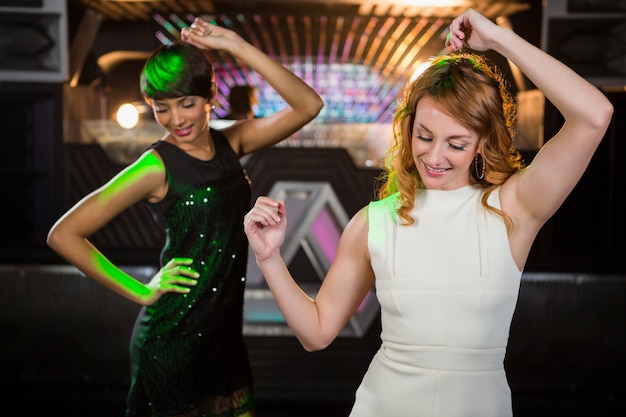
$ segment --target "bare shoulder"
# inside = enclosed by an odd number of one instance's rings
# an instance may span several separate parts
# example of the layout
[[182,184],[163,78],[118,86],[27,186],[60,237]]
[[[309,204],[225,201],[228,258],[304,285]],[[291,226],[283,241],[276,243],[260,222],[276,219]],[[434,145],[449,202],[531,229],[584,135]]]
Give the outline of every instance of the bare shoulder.
[[365,234],[367,237],[368,225],[368,206],[363,207],[351,218],[346,226],[345,230],[360,235]]
[[344,251],[344,250],[354,254],[360,253],[367,259],[369,258],[368,241],[369,224],[368,221],[368,207],[366,206],[362,208],[350,219],[343,232],[341,238],[339,250]]
[[137,175],[142,178],[152,179],[157,178],[161,178],[165,175],[166,171],[164,163],[158,151],[152,149],[143,153],[137,160],[127,167],[128,173]]
[[167,183],[165,166],[157,151],[153,150],[149,150],[145,152],[136,160],[121,171],[108,182],[104,187],[109,192],[117,194],[122,193],[134,195],[139,199],[145,198],[150,201],[162,199],[163,189]]

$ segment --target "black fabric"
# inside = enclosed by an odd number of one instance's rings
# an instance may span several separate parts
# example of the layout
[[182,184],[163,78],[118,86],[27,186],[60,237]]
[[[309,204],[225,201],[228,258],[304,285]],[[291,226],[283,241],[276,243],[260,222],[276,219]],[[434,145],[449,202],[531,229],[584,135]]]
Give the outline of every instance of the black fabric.
[[167,171],[169,189],[166,198],[161,202],[148,205],[156,221],[164,228],[167,239],[160,258],[161,267],[174,257],[193,258],[193,269],[199,272],[198,284],[187,294],[169,293],[162,296],[154,305],[142,308],[136,323],[131,342],[132,381],[128,399],[127,417],[152,416],[238,416],[253,408],[252,380],[247,350],[242,332],[243,318],[243,304],[248,244],[243,228],[243,217],[250,207],[251,193],[249,180],[235,153],[221,132],[210,130],[217,153],[210,162],[196,159],[170,143],[160,141],[151,146],[161,156]]

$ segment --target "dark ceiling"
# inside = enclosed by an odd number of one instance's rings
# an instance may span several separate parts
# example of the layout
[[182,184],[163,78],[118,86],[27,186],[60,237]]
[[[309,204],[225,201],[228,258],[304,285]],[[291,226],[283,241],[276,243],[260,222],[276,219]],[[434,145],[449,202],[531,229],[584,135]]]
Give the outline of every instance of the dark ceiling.
[[452,18],[467,8],[472,7],[489,17],[508,16],[527,9],[529,5],[527,1],[509,0],[382,0],[377,1],[343,0],[292,0],[286,1],[270,0],[260,1],[238,0],[145,0],[69,0],[85,8],[96,10],[107,18],[119,21],[132,21],[151,20],[154,13],[165,15],[173,13],[183,16],[190,14],[197,15],[226,13],[265,14],[269,13],[306,15],[319,13],[332,14],[349,14],[390,16],[419,16],[433,18]]
[[[326,107],[317,120],[327,122],[358,123],[389,123],[395,96],[422,62],[441,51],[446,28],[450,20],[468,7],[472,7],[489,17],[507,23],[509,18],[528,10],[539,1],[487,0],[461,0],[432,2],[443,6],[419,6],[418,0],[374,1],[337,0],[333,1],[261,1],[156,0],[150,1],[118,0],[70,0],[73,6],[84,10],[83,20],[87,18],[102,25],[149,26],[156,38],[165,43],[175,39],[181,27],[190,23],[193,16],[199,16],[235,30],[250,42],[291,69],[314,87],[326,101]],[[212,56],[217,72],[221,95],[217,110],[225,112],[225,99],[231,86],[238,84],[250,84],[258,88],[260,107],[271,113],[281,106],[279,98],[257,77],[227,54],[213,52]],[[90,38],[79,35],[74,38],[76,42]],[[83,45],[84,50],[92,45]]]

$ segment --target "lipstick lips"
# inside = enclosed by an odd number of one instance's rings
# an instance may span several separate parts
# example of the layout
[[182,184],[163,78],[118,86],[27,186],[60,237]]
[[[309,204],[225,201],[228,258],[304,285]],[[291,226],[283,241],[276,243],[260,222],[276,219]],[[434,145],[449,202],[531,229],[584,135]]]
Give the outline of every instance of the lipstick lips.
[[192,131],[193,126],[190,126],[184,129],[174,129],[174,133],[178,136],[183,137],[189,135]]
[[449,169],[450,168],[435,168],[423,163],[423,165],[427,173],[431,175],[438,176],[445,174]]

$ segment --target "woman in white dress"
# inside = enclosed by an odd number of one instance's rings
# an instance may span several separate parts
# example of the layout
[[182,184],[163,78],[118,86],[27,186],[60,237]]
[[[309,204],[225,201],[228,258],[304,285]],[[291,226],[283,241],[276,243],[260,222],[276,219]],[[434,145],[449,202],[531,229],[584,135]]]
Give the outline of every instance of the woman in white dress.
[[[517,299],[521,275],[534,239],[542,226],[554,214],[582,176],[612,119],[613,106],[598,89],[542,50],[470,9],[452,21],[445,44],[450,55],[435,57],[427,70],[406,88],[394,119],[394,140],[379,200],[361,209],[344,229],[335,258],[314,300],[306,295],[294,281],[279,253],[286,229],[285,204],[266,197],[259,197],[245,220],[245,230],[258,263],[284,316],[306,351],[326,349],[351,317],[373,284],[381,307],[382,343],[357,391],[351,417],[437,416],[442,417],[499,417],[512,415],[511,396],[503,365],[511,320]],[[566,121],[558,133],[548,140],[530,164],[523,168],[514,146],[515,106],[499,72],[480,55],[461,52],[464,47],[477,51],[493,50],[515,64],[561,113]]]

